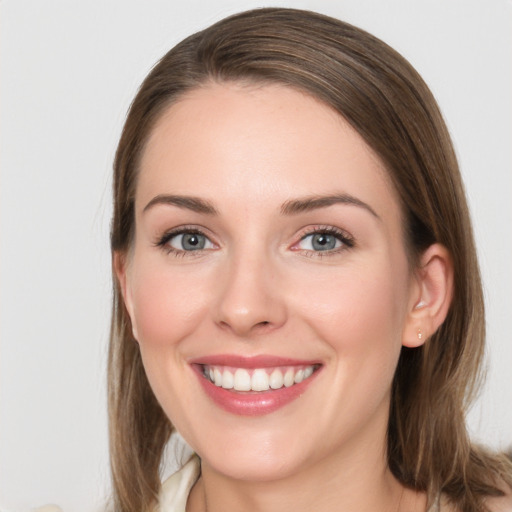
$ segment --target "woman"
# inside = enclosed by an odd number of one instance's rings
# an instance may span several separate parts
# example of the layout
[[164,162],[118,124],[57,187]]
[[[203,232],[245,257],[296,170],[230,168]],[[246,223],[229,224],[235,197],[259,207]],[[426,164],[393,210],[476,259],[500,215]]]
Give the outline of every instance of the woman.
[[[161,510],[334,510],[510,510],[511,463],[470,444],[463,414],[477,384],[484,337],[483,299],[464,191],[448,133],[431,93],[412,67],[388,46],[363,31],[322,15],[289,9],[262,9],[230,17],[183,41],[163,57],[143,83],[128,115],[115,160],[112,242],[115,287],[110,356],[111,455],[116,511],[152,510],[159,498]],[[163,450],[175,427],[198,454],[161,489],[159,470]]]

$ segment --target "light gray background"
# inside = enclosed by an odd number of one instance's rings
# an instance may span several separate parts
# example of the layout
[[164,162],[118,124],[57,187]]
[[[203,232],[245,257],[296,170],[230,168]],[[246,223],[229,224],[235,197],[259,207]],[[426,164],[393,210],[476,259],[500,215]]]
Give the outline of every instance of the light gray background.
[[284,1],[279,3],[235,0],[200,1],[0,0],[1,29],[1,308],[0,401],[0,505],[20,511],[49,502],[59,503],[67,512],[98,510],[108,489],[108,478],[104,374],[108,333],[110,289],[108,234],[110,213],[110,168],[126,110],[139,84],[154,62],[181,38],[229,14],[252,7],[278,5],[313,9],[348,21],[374,33],[403,53],[424,77],[438,99],[452,133],[467,186],[481,260],[488,310],[489,344],[488,352],[489,378],[478,403],[469,416],[474,437],[499,448],[512,444],[511,244],[512,90],[512,2],[508,0],[390,0]]

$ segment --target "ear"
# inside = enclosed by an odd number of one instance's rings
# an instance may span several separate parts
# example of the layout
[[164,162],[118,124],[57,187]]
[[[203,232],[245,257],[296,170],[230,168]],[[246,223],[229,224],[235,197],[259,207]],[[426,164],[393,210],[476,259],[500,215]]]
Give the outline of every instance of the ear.
[[408,347],[418,347],[434,334],[444,321],[448,313],[453,295],[453,262],[449,252],[442,244],[432,244],[423,254],[420,259],[420,263],[415,273],[415,281],[411,290],[411,298],[403,333],[402,344]]
[[136,341],[138,341],[138,335],[135,320],[133,302],[131,290],[129,283],[128,257],[125,253],[115,252],[113,258],[113,268],[118,281],[125,306],[131,321],[133,335]]

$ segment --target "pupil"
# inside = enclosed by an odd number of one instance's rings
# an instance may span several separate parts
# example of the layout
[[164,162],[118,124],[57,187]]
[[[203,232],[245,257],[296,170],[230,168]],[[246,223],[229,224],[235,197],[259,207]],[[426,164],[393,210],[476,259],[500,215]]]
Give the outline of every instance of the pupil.
[[313,248],[320,251],[330,250],[335,248],[336,240],[332,235],[322,234],[314,234],[312,242]]
[[182,240],[183,248],[186,250],[199,250],[204,248],[205,244],[205,240],[203,236],[196,234],[184,234]]

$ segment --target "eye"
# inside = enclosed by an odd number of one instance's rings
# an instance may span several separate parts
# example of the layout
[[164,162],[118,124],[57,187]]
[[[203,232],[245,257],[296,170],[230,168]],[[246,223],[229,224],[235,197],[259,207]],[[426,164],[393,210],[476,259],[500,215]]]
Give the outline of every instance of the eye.
[[326,233],[316,233],[305,236],[299,243],[299,248],[307,250],[320,251],[327,251],[331,250],[336,249],[342,246],[342,242],[333,235]]
[[292,249],[306,251],[312,253],[336,253],[343,249],[353,247],[354,243],[353,239],[342,231],[332,227],[326,228],[316,228],[311,232],[303,236],[300,240]]
[[197,230],[187,229],[183,228],[179,230],[166,233],[156,244],[171,253],[183,254],[189,252],[206,250],[215,248],[215,246],[206,235]]
[[213,247],[213,245],[208,239],[205,235],[198,233],[181,233],[171,237],[167,243],[173,248],[178,250],[191,251],[195,251]]

